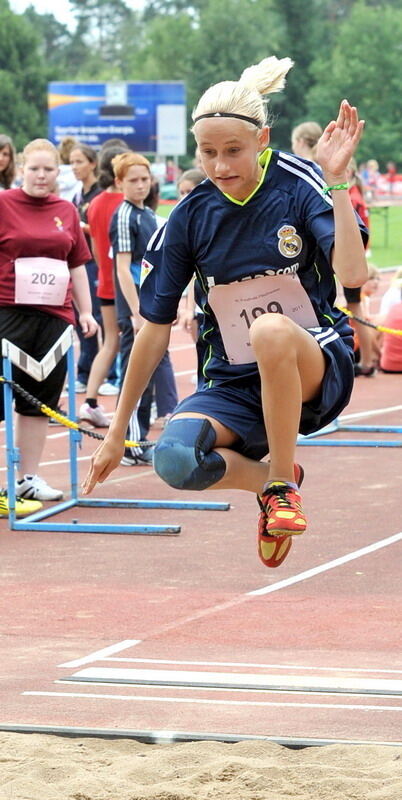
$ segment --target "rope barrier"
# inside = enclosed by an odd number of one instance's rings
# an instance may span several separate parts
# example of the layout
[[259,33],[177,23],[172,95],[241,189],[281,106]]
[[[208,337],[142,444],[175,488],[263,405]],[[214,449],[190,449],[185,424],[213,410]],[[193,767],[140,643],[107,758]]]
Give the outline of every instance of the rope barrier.
[[339,306],[339,310],[341,311],[351,318],[360,323],[381,332],[395,335],[402,336],[402,330],[398,330],[375,324],[356,316],[345,307]]
[[[98,440],[104,440],[104,435],[94,432],[87,428],[79,426],[78,423],[71,420],[63,414],[50,408],[25,390],[19,384],[12,380],[8,380],[4,376],[0,376],[0,382],[8,384],[19,394],[32,405],[40,410],[46,416],[55,420],[62,425],[70,429],[78,431],[83,434]],[[126,440],[124,443],[125,447],[136,447],[147,448],[155,446],[155,442],[145,441],[134,441]]]

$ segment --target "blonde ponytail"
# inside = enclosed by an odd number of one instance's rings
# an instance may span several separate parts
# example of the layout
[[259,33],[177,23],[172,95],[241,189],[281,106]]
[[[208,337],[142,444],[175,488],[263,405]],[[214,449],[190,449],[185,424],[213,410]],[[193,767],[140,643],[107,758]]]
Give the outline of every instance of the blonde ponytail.
[[294,62],[289,58],[278,59],[274,56],[263,59],[260,63],[251,66],[245,69],[239,79],[239,85],[244,86],[251,90],[255,90],[261,95],[265,95],[281,91],[285,85],[285,79]]
[[263,95],[281,91],[284,87],[286,74],[293,65],[292,59],[288,58],[278,59],[274,56],[263,59],[259,64],[250,66],[243,71],[239,81],[225,81],[215,84],[205,91],[192,113],[192,118],[194,122],[205,116],[237,116],[241,119],[246,118],[245,124],[253,124],[261,127],[266,124],[266,104],[263,99]]

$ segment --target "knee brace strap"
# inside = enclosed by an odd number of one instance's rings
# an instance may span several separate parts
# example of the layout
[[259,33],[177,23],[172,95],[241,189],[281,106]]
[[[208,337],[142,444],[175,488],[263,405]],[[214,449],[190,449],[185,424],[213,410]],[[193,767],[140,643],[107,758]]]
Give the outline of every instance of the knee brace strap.
[[169,422],[154,448],[154,468],[157,474],[167,483],[174,488],[194,490],[203,490],[215,484],[224,476],[226,469],[226,464],[222,456],[212,449],[216,440],[216,434],[210,422],[201,418],[179,418]]

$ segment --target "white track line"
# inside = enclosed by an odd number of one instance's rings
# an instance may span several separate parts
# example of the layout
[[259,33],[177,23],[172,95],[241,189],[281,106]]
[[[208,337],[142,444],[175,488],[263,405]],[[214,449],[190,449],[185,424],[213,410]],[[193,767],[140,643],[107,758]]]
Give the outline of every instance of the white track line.
[[344,415],[338,418],[338,422],[341,424],[344,422],[354,419],[361,418],[365,418],[373,416],[384,413],[391,413],[395,411],[399,411],[402,409],[402,405],[398,405],[396,406],[386,407],[363,412],[356,412]]
[[358,676],[286,674],[273,674],[195,671],[185,670],[118,668],[92,665],[80,670],[70,677],[70,681],[91,681],[120,684],[119,683],[148,686],[157,685],[166,687],[187,686],[193,689],[206,688],[226,688],[234,690],[248,689],[252,691],[275,689],[284,693],[296,691],[301,692],[318,691],[344,693],[366,693],[382,695],[397,695],[402,698],[402,679],[369,678]]
[[309,665],[279,664],[244,662],[199,661],[179,660],[144,658],[114,657],[107,657],[102,660],[115,663],[167,664],[178,666],[204,666],[227,667],[285,670],[288,672],[291,670],[316,671],[330,672],[391,674],[402,675],[402,670],[398,669],[385,669],[352,667],[320,666],[318,667]]
[[273,584],[247,593],[248,596],[256,596],[263,595],[274,592],[286,587],[305,580],[361,557],[369,554],[402,540],[402,531],[394,535],[375,543],[318,566]]
[[[298,702],[288,702],[233,700],[226,700],[174,697],[146,696],[87,693],[36,691],[26,691],[21,694],[25,696],[50,697],[57,697],[77,699],[99,699],[135,702],[153,702],[202,705],[273,707],[280,707],[315,708],[326,712],[328,709],[337,710],[356,710],[380,712],[389,711],[402,712],[402,706],[383,706],[360,704],[337,704]],[[115,732],[118,736],[118,728]]]
[[73,668],[94,662],[98,660],[102,660],[113,654],[129,648],[138,644],[141,640],[127,639],[97,651],[95,651],[87,656],[58,665],[60,667]]

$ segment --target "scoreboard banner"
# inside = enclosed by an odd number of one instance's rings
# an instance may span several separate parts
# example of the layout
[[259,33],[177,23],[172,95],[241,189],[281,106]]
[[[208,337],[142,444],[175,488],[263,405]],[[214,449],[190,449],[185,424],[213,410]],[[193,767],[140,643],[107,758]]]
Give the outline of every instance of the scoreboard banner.
[[48,137],[57,145],[66,136],[72,136],[96,149],[100,147],[105,140],[112,138],[123,138],[132,149],[144,153],[167,155],[184,155],[186,151],[186,101],[185,84],[181,82],[147,82],[75,83],[53,82],[48,85]]

